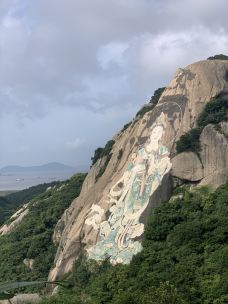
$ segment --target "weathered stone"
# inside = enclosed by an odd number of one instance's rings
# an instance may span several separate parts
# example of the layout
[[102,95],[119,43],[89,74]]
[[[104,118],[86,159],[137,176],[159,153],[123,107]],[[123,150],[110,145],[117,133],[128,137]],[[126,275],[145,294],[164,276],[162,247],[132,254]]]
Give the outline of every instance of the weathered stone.
[[200,137],[200,142],[202,150],[200,154],[204,169],[204,178],[200,184],[201,185],[209,184],[212,186],[217,187],[223,183],[224,183],[227,178],[228,174],[228,142],[227,138],[226,133],[228,127],[228,123],[223,122],[217,130],[212,124],[208,125],[204,128]]
[[[81,194],[64,214],[57,227],[54,237],[55,241],[59,246],[54,265],[48,279],[53,280],[70,271],[74,262],[83,250],[91,257],[99,258],[98,251],[102,252],[107,249],[111,254],[113,262],[125,262],[124,250],[129,248],[130,256],[140,250],[140,239],[143,233],[145,220],[150,210],[161,202],[161,198],[167,199],[170,194],[170,173],[171,165],[169,152],[173,153],[176,141],[186,132],[196,125],[196,121],[206,103],[222,91],[228,90],[228,84],[224,78],[225,72],[228,68],[228,61],[204,61],[193,64],[184,69],[179,69],[174,78],[164,92],[155,108],[136,120],[123,132],[118,133],[115,137],[115,143],[112,150],[112,157],[104,173],[97,182],[95,180],[100,161],[92,167],[84,183]],[[195,156],[191,155],[186,164],[189,173],[180,172],[177,174],[193,180],[202,179],[202,168]],[[204,154],[205,164],[213,162],[209,152],[205,150]],[[111,232],[115,234],[113,240],[109,242]],[[123,153],[121,159],[117,158],[121,149]],[[129,196],[138,194],[138,200],[133,196],[132,201]],[[117,255],[113,256],[113,246],[117,251]],[[207,167],[204,171],[204,175],[210,171]],[[161,132],[161,138],[156,139]],[[218,159],[216,163],[221,168]],[[130,247],[136,250],[130,252]]]
[[210,186],[215,189],[224,183],[228,178],[228,170],[221,172],[214,172],[213,174],[209,175],[202,179],[200,183],[198,185],[199,187],[204,186]]
[[23,262],[32,272],[33,269],[34,259],[29,259],[27,258],[23,260]]
[[3,235],[5,235],[9,233],[17,227],[19,226],[23,219],[28,213],[29,211],[28,204],[26,204],[14,214],[10,217],[11,222],[6,224],[1,227],[0,228],[0,236]]
[[191,152],[183,152],[174,157],[171,161],[172,161],[172,172],[171,170],[172,175],[181,179],[192,181],[198,181],[202,179],[203,177],[203,168],[198,156],[195,153]]

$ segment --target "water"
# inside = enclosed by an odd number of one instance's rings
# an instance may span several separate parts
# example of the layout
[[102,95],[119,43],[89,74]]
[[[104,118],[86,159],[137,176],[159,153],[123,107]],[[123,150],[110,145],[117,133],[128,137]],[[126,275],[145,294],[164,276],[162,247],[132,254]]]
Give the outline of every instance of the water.
[[4,175],[0,175],[0,191],[17,190],[22,190],[29,187],[44,183],[49,183],[55,181],[63,181],[69,179],[76,172],[70,171],[66,171],[62,172],[54,171],[56,172],[51,171],[53,172],[38,172],[20,173],[16,173]]

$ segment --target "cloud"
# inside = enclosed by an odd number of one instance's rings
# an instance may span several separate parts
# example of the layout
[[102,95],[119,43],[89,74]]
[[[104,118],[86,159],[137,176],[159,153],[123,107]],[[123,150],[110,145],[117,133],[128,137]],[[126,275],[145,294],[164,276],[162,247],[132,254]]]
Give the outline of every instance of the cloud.
[[108,45],[102,46],[100,47],[98,51],[97,58],[99,65],[105,70],[111,66],[112,64],[116,64],[117,66],[124,67],[125,63],[124,58],[124,52],[128,49],[128,45],[127,43],[113,42],[111,43],[106,44]]
[[80,147],[85,143],[85,140],[80,138],[75,138],[75,139],[68,141],[65,143],[65,147],[68,149],[72,150],[76,150]]
[[[217,53],[227,53],[228,45],[227,0],[160,0],[108,0],[41,0],[37,1],[23,0],[0,0],[0,115],[1,127],[7,135],[0,138],[1,146],[0,156],[6,162],[8,154],[7,149],[11,150],[11,158],[35,161],[36,151],[45,147],[50,153],[40,152],[43,161],[47,155],[51,156],[58,148],[58,156],[62,162],[67,155],[72,163],[75,149],[83,162],[88,155],[99,144],[121,128],[121,124],[130,120],[139,107],[150,98],[156,88],[167,85],[178,67],[183,67],[192,62],[206,58]],[[30,154],[23,153],[13,146],[19,128],[23,145],[32,142],[30,146]],[[13,139],[8,145],[7,136]],[[80,139],[85,139],[85,143],[80,143]],[[34,137],[39,142],[35,143]],[[90,152],[84,153],[85,149]]]
[[[138,82],[140,87],[135,90],[145,89],[148,83],[147,76],[154,76],[150,80],[151,94],[159,81],[166,80],[170,74],[170,69],[175,69],[177,65],[185,64],[194,60],[200,59],[219,51],[225,51],[227,44],[227,25],[225,12],[228,7],[228,3],[223,0],[216,1],[208,0],[197,1],[193,0],[140,1],[100,0],[81,0],[77,1],[71,0],[62,1],[58,0],[24,1],[4,1],[2,9],[5,13],[1,14],[0,43],[0,104],[2,109],[1,114],[14,112],[21,117],[40,117],[48,114],[53,107],[84,107],[92,111],[97,111],[101,107],[92,105],[102,104],[101,108],[117,107],[123,103],[120,94],[135,104],[143,103],[138,99],[149,94],[131,94]],[[104,89],[94,89],[94,82],[98,85],[103,84]],[[113,88],[116,92],[119,85],[118,99],[113,97]],[[145,85],[140,84],[145,81]]]

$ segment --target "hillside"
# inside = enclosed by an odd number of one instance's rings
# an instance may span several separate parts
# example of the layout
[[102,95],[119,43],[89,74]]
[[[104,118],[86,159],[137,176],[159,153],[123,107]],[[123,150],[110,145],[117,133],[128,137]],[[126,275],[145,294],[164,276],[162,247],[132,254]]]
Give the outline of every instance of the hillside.
[[62,289],[60,294],[42,302],[42,304],[80,304],[84,303],[93,304],[130,304],[190,304],[215,303],[224,304],[228,302],[228,241],[227,237],[228,229],[227,223],[228,211],[228,182],[213,193],[209,188],[204,188],[193,190],[183,187],[179,188],[176,195],[172,199],[154,210],[153,214],[149,216],[143,240],[143,250],[135,256],[129,265],[121,265],[111,266],[108,260],[99,265],[94,262],[81,259],[74,265],[73,272],[67,277],[72,287],[68,290]]
[[[77,174],[68,181],[51,186],[45,189],[46,191],[30,200],[25,208],[27,212],[20,223],[16,227],[6,234],[0,237],[0,283],[3,282],[19,280],[29,280],[46,279],[50,268],[53,262],[56,251],[56,247],[52,242],[52,237],[55,226],[59,218],[67,207],[69,206],[73,198],[77,197],[80,193],[81,187],[85,177],[85,174]],[[12,219],[5,223],[9,226],[12,222]]]
[[[72,214],[66,220],[64,215],[56,227],[57,231],[61,230],[60,246],[55,259],[55,264],[49,275],[49,280],[54,280],[69,272],[83,250],[89,258],[102,262],[108,255],[112,264],[120,263],[128,264],[134,255],[143,250],[140,240],[143,236],[145,224],[152,209],[160,205],[162,201],[168,200],[177,186],[186,183],[194,184],[199,186],[210,185],[215,188],[224,183],[228,175],[228,149],[227,136],[228,132],[227,113],[227,101],[228,83],[226,77],[228,66],[228,60],[207,60],[195,63],[178,70],[169,84],[161,93],[157,103],[147,106],[140,110],[136,117],[108,142],[104,148],[97,149],[93,158],[93,165],[86,178],[80,196],[72,202],[70,209]],[[189,142],[196,147],[189,147]]]
[[[32,194],[28,204],[22,206],[20,210],[0,228],[0,281],[27,280],[48,280],[52,282],[62,280],[69,283],[69,289],[61,289],[59,294],[43,301],[43,303],[55,303],[122,304],[126,303],[161,304],[173,303],[194,304],[225,304],[228,300],[227,270],[228,242],[227,238],[228,166],[228,61],[212,57],[208,60],[194,63],[184,68],[178,69],[170,83],[164,88],[156,90],[150,102],[142,107],[133,119],[102,147],[96,149],[92,158],[92,164],[88,174],[77,174],[69,180],[45,189],[38,195],[30,188],[31,193],[18,192],[5,197],[13,202],[23,202]],[[48,291],[53,290],[53,285]]]
[[15,212],[17,208],[18,208],[22,205],[27,203],[35,197],[37,196],[43,192],[49,187],[51,187],[60,184],[60,182],[52,182],[50,183],[42,184],[23,190],[13,193],[7,195],[3,197],[0,196],[0,225],[11,215]]

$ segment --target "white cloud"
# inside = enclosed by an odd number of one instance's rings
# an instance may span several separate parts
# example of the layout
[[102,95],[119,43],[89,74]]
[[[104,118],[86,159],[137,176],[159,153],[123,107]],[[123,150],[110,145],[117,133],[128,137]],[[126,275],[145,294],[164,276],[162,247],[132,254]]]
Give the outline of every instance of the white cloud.
[[65,143],[65,147],[68,149],[72,150],[76,150],[80,147],[85,143],[85,140],[80,138],[76,138],[74,139],[69,141]]
[[[228,4],[227,0],[149,0],[76,0],[41,0],[37,1],[21,0],[0,0],[0,108],[1,142],[0,161],[8,162],[10,154],[15,163],[24,157],[22,162],[46,162],[47,156],[51,160],[54,153],[62,163],[67,155],[72,163],[76,153],[86,162],[89,154],[96,146],[111,137],[113,133],[121,128],[121,124],[130,120],[134,113],[153,93],[154,89],[166,85],[178,67],[183,67],[192,62],[206,58],[217,53],[228,53],[228,25],[227,18]],[[22,140],[24,145],[31,142],[29,153],[19,151],[19,144]],[[78,138],[74,139],[76,131]],[[18,145],[15,144],[18,136]]]
[[100,47],[98,51],[97,58],[100,65],[104,70],[108,68],[113,64],[115,64],[121,67],[124,67],[125,63],[124,58],[124,53],[127,49],[128,48],[128,44],[127,43],[113,42],[111,43],[106,44],[108,45],[102,46]]

